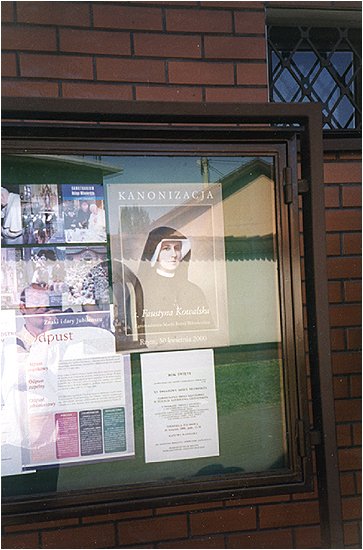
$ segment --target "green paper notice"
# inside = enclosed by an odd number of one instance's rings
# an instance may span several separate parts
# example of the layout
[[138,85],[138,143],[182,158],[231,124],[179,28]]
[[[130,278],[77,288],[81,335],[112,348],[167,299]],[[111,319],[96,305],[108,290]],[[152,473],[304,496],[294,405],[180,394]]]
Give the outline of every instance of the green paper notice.
[[103,411],[104,442],[105,449],[105,453],[122,452],[126,450],[126,437],[125,414],[125,408],[113,408],[111,409],[107,409]]

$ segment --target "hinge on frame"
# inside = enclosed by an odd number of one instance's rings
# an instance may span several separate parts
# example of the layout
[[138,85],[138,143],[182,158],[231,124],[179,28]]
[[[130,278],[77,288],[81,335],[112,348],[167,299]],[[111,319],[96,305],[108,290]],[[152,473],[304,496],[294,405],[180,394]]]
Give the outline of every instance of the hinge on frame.
[[302,194],[310,191],[310,183],[308,180],[304,179],[299,179],[298,182],[298,194]]
[[291,204],[293,201],[292,175],[292,171],[291,167],[287,166],[283,168],[283,180],[284,200],[285,204]]

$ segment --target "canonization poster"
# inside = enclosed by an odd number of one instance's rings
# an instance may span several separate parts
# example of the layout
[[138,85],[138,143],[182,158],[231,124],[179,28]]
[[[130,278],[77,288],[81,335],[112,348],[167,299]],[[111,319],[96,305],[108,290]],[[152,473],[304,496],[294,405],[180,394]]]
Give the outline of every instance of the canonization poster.
[[113,300],[116,335],[116,351],[153,351],[226,346],[229,340],[222,201],[221,184],[204,185],[200,184],[109,184],[107,188],[112,269]]
[[157,462],[208,457],[219,455],[219,443],[213,349],[208,349],[159,353],[143,354],[141,358],[144,422],[145,462]]
[[115,354],[114,335],[111,331],[110,311],[56,312],[46,311],[46,297],[44,291],[32,288],[25,295],[30,316],[23,310],[17,314],[14,310],[4,311],[2,359],[3,374],[2,395],[2,475],[16,474],[46,466],[114,459],[134,457],[134,439],[130,360],[130,356]]

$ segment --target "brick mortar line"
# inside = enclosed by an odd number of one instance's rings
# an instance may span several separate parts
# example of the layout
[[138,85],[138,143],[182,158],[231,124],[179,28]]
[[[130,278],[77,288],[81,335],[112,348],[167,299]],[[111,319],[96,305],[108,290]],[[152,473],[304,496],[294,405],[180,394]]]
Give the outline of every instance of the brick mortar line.
[[18,20],[17,7],[17,2],[14,1],[12,4],[12,12],[15,25],[16,24],[18,24]]
[[90,25],[93,31],[94,29],[94,17],[93,8],[93,4],[91,1],[88,3],[89,15],[90,21]]
[[[167,5],[157,2],[153,2],[151,8],[156,10],[163,9],[174,11],[178,10],[189,11],[210,11],[211,13],[220,11],[227,12],[231,12],[236,11],[241,12],[245,12],[264,13],[264,7],[259,8],[237,7],[235,8],[231,7],[213,6],[193,5],[189,5],[185,4],[177,6],[172,2]],[[114,2],[102,2],[92,1],[91,3],[94,5],[105,6],[103,5],[114,6]],[[150,8],[150,2],[138,2],[137,6],[146,7]],[[129,6],[120,6],[123,8]]]
[[17,52],[16,53],[15,51],[15,55],[16,73],[16,77],[20,78],[21,76],[20,56]]
[[166,61],[197,63],[213,63],[229,65],[233,63],[261,65],[266,65],[266,60],[263,58],[244,58],[228,57],[224,58],[218,57],[195,57],[149,56],[134,54],[122,54],[118,55],[114,54],[91,52],[75,52],[52,50],[47,50],[39,52],[34,50],[27,50],[15,49],[13,50],[3,50],[2,53],[20,55],[30,55],[42,57],[45,56],[53,56],[57,57],[62,56],[71,58],[78,57],[84,58],[86,59],[94,56],[101,59],[122,60]]
[[186,37],[202,35],[209,37],[232,38],[260,38],[265,40],[265,33],[241,33],[229,31],[222,31],[218,32],[208,31],[200,31],[196,30],[192,31],[186,31],[170,30],[141,28],[130,27],[128,28],[106,27],[89,27],[67,24],[56,24],[26,23],[11,23],[5,22],[1,24],[5,27],[16,29],[20,27],[25,27],[31,29],[41,30],[42,29],[53,30],[57,27],[61,30],[65,30],[84,31],[89,33],[106,32],[112,34],[126,34],[132,32],[148,35],[175,36],[184,36]]
[[[95,84],[115,86],[136,86],[152,88],[156,88],[160,86],[175,89],[175,88],[196,89],[206,87],[206,89],[217,89],[224,88],[234,90],[247,90],[266,89],[266,86],[262,85],[246,85],[224,84],[209,84],[207,83],[199,84],[171,83],[163,81],[157,81],[150,83],[143,81],[119,81],[84,79],[73,79],[61,78],[61,83],[84,84]],[[60,79],[51,77],[28,77],[18,77],[23,83],[30,82],[35,84],[46,83],[57,83]],[[8,81],[14,82],[14,77],[3,77],[3,82]]]

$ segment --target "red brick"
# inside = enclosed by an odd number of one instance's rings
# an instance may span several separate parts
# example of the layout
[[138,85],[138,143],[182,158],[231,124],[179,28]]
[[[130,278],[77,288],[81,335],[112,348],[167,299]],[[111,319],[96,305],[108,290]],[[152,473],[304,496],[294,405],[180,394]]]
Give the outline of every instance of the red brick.
[[1,537],[1,547],[8,549],[22,549],[39,548],[39,542],[37,533],[27,533],[29,534],[6,535]]
[[329,307],[330,313],[330,323],[332,327],[361,325],[361,309],[360,305],[354,305],[347,304],[345,305],[332,305]]
[[183,505],[168,507],[162,507],[155,510],[156,515],[160,515],[180,513],[182,512],[201,511],[207,509],[215,508],[219,508],[223,507],[223,502],[221,501],[219,502],[204,502],[193,504]]
[[202,101],[202,88],[190,87],[146,86],[136,86],[136,100],[161,101],[195,101],[199,102]]
[[189,62],[179,62],[173,61],[169,63],[169,79],[170,83],[183,84],[190,84],[194,85],[203,84],[233,84],[234,78],[233,64],[221,63]]
[[342,284],[340,281],[329,281],[328,284],[328,295],[329,303],[339,303],[343,301]]
[[247,507],[241,508],[214,511],[192,514],[190,517],[190,526],[192,535],[203,535],[211,533],[219,533],[233,531],[239,531],[255,529],[256,527],[256,510],[252,507]]
[[362,346],[362,336],[361,329],[355,328],[350,328],[348,329],[347,330],[347,348],[350,350],[361,350]]
[[21,54],[20,60],[21,75],[27,77],[59,78],[64,79],[93,79],[93,66],[91,57],[64,56],[58,55],[47,55]]
[[165,69],[164,62],[160,61],[149,61],[130,59],[121,59],[99,58],[96,60],[97,66],[97,76],[99,80],[103,80],[129,82],[165,82]]
[[[178,6],[184,6],[182,5],[188,6],[192,5],[193,6],[198,6],[204,2],[192,1],[185,0],[187,1],[182,1],[178,0]],[[170,0],[168,1],[158,1],[157,3],[164,6],[170,7]]]
[[160,541],[172,539],[185,538],[188,536],[187,523],[186,515],[180,515],[170,516],[166,522],[165,518],[161,517],[140,520],[136,520],[129,522],[123,522],[118,525],[119,540],[121,545],[125,545]]
[[361,470],[361,459],[362,461],[361,453],[361,449],[356,447],[348,449],[339,449],[338,451],[339,463],[339,467],[340,471]]
[[[316,500],[318,499],[318,492],[317,481],[315,477],[314,476],[313,483],[313,490],[308,492],[298,492],[292,495],[292,500],[295,501],[311,500],[309,501]],[[311,397],[308,398],[311,399]]]
[[294,530],[295,532],[296,548],[321,548],[321,535],[319,526],[315,526],[311,527],[301,527]]
[[357,207],[361,206],[362,202],[362,190],[361,186],[355,186],[353,187],[343,187],[343,206],[346,207]]
[[86,83],[76,83],[62,82],[62,91],[63,97],[74,98],[106,99],[123,100],[133,100],[132,90],[132,86],[112,84]]
[[335,163],[324,163],[324,179],[325,183],[359,183],[362,181],[361,170],[361,163],[357,162],[340,162]]
[[15,53],[2,53],[1,58],[1,71],[2,77],[13,77],[17,75],[16,62],[16,58]]
[[356,480],[357,494],[361,494],[362,492],[362,472],[360,471],[356,471],[354,475],[355,475]]
[[341,251],[340,239],[340,235],[338,234],[326,234],[326,237],[327,255],[333,256],[331,255],[340,255]]
[[[260,59],[264,60],[266,57],[266,44],[264,38],[260,38],[256,37],[252,38],[248,37],[233,37],[205,36],[205,57],[210,58],[221,59],[225,58],[242,60],[247,59]],[[239,74],[238,83],[250,83],[245,81],[243,77],[243,66]],[[262,83],[266,83],[266,69],[265,74]],[[252,74],[250,79],[253,82]]]
[[355,375],[351,375],[350,377],[351,397],[361,397],[362,395],[362,376],[361,374],[357,374]]
[[355,493],[355,479],[354,474],[350,473],[345,473],[347,474],[341,474],[340,477],[340,483],[341,493],[343,496],[354,495]]
[[361,281],[345,281],[344,284],[344,289],[345,301],[350,302],[356,302],[356,301],[360,302],[362,298],[362,286]]
[[34,82],[26,80],[16,79],[18,80],[5,80],[3,77],[2,82],[2,96],[29,97],[58,97],[58,84],[55,82]]
[[36,26],[29,27],[24,25],[10,26],[2,26],[2,50],[24,50],[47,51],[57,50],[55,29],[51,29],[42,27],[34,27]]
[[14,8],[15,2],[9,1],[2,1],[1,6],[1,19],[2,23],[9,22],[13,22],[14,20]]
[[243,9],[253,9],[263,10],[264,6],[263,2],[256,2],[248,0],[246,1],[230,1],[232,2],[224,1],[217,2],[211,1],[204,1],[200,2],[201,7],[220,8],[232,8],[236,10]]
[[347,234],[343,234],[343,253],[346,254],[361,254],[362,250],[362,240],[361,233],[345,233]]
[[[225,547],[224,542],[224,536],[211,536],[202,539],[198,539],[194,538],[172,543],[172,548],[187,548],[194,549],[213,548],[220,549]],[[162,548],[170,549],[170,543],[159,543],[157,547]]]
[[246,102],[251,103],[266,102],[268,99],[268,90],[266,86],[266,89],[240,88],[206,88],[206,102]]
[[346,523],[343,525],[344,531],[344,542],[346,546],[346,547],[355,545],[360,543],[360,532],[359,527],[357,523],[347,524]]
[[293,548],[292,538],[292,534],[290,530],[279,530],[277,531],[255,532],[254,533],[233,535],[228,536],[228,548],[254,548],[252,549],[259,548],[261,549],[266,548]]
[[43,2],[25,1],[17,2],[17,22],[28,23],[58,25],[83,26],[90,26],[90,16],[88,3],[80,2],[72,2],[71,9],[65,9],[63,2],[53,2],[47,1]]
[[71,518],[69,519],[61,519],[52,521],[36,522],[27,524],[23,524],[8,526],[4,529],[6,533],[13,533],[21,531],[25,532],[26,531],[38,531],[42,529],[52,529],[79,525],[79,522],[78,518]]
[[234,16],[235,20],[235,29],[237,33],[245,34],[255,34],[260,33],[264,34],[265,30],[265,16],[264,12],[235,12]]
[[353,444],[361,446],[362,444],[362,427],[361,423],[357,423],[352,425],[353,433]]
[[263,85],[267,86],[268,82],[267,75],[267,66],[264,64],[243,63],[237,65],[237,84],[244,85]]
[[230,12],[226,11],[198,10],[176,9],[169,9],[166,13],[166,25],[168,31],[189,32],[227,33],[232,31],[232,17]]
[[339,159],[342,160],[347,160],[351,161],[353,160],[357,160],[361,161],[362,157],[362,156],[361,152],[351,150],[349,151],[340,151],[338,155]]
[[140,56],[153,56],[171,58],[171,57],[196,58],[201,58],[201,40],[200,36],[194,35],[183,36],[179,35],[143,34],[134,34],[134,43],[135,55]]
[[256,504],[263,504],[275,502],[281,502],[290,501],[290,495],[276,495],[274,496],[267,496],[250,498],[234,499],[226,501],[225,504],[226,507],[233,506],[233,507],[240,506],[250,506]]
[[339,422],[348,422],[362,419],[361,418],[361,401],[358,399],[342,399],[335,401],[335,405],[336,421]]
[[[333,378],[334,388],[334,395],[335,399],[339,399],[350,396],[349,387],[349,380],[347,377],[343,377],[339,376],[341,377],[335,377]],[[337,426],[338,430],[339,426]]]
[[342,210],[327,210],[325,214],[326,220],[326,227],[327,231],[336,231],[357,230],[361,230],[361,213],[359,210],[347,209]]
[[131,53],[130,38],[130,34],[123,32],[93,31],[74,29],[60,29],[60,50],[64,52],[71,52],[97,54],[128,55]]
[[118,29],[139,30],[144,29],[149,31],[154,30],[162,30],[162,13],[160,8],[149,7],[125,6],[115,4],[113,5],[107,5],[103,4],[93,4],[94,26],[97,27],[114,28]]
[[340,194],[339,187],[337,186],[325,186],[324,190],[325,200],[325,206],[328,207],[339,207],[340,205],[340,200],[339,196]]
[[361,501],[360,497],[346,497],[342,499],[342,512],[343,520],[347,520],[360,519],[361,517]]
[[330,342],[331,340],[331,350],[334,351],[341,351],[345,350],[345,333],[343,329],[331,329],[330,333],[331,335]]
[[53,531],[43,531],[41,534],[43,548],[68,548],[72,549],[79,548],[109,548],[115,546],[115,530],[113,524],[105,525],[101,528],[97,525],[91,526],[85,526],[77,528],[57,529]]
[[314,501],[315,502],[306,502],[286,504],[279,504],[260,507],[260,524],[261,528],[272,528],[305,524],[319,523],[319,516],[318,503]]
[[332,367],[334,375],[342,374],[359,373],[361,369],[361,358],[360,353],[354,352],[346,352],[342,353],[332,353]]
[[344,258],[328,258],[327,263],[328,277],[329,279],[344,278],[361,278],[361,263],[360,258]]
[[86,524],[97,523],[107,523],[107,522],[123,520],[133,518],[147,517],[152,516],[152,510],[136,510],[132,511],[128,511],[110,514],[98,515],[92,516],[82,517],[82,523]]

